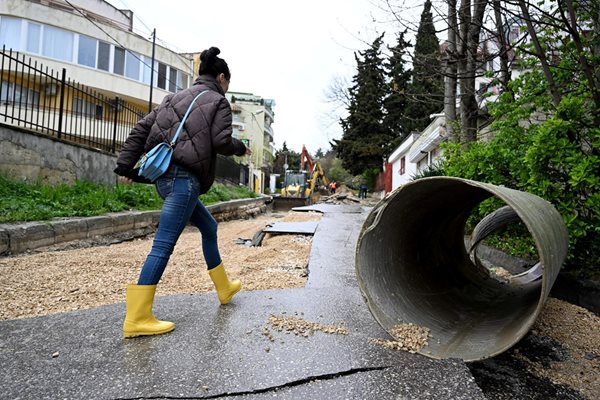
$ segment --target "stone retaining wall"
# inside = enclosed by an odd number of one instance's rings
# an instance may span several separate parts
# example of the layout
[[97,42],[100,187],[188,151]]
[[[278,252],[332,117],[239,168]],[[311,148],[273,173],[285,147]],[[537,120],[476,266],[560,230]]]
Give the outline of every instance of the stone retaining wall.
[[[153,231],[158,224],[160,211],[130,211],[109,214],[95,217],[58,219],[41,222],[30,222],[11,224],[0,224],[0,255],[12,255],[22,253],[39,248],[76,240],[80,240],[138,230]],[[263,197],[259,198],[236,200],[216,204],[207,207],[217,221],[250,218],[266,212],[270,197]]]
[[100,150],[91,149],[74,143],[66,143],[58,139],[28,129],[0,124],[0,173],[21,180],[36,182],[40,181],[49,184],[58,184],[62,183],[73,184],[78,180],[89,181],[108,186],[114,186],[118,178],[113,172],[117,156]]

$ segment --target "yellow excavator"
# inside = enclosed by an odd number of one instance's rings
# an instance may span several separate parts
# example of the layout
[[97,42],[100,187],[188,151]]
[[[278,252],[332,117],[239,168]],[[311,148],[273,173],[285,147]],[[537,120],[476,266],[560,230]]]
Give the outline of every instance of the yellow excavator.
[[287,170],[285,174],[283,187],[281,192],[281,196],[274,198],[275,208],[288,209],[298,206],[309,205],[317,201],[319,196],[319,189],[323,187],[326,189],[329,184],[329,180],[326,176],[319,162],[314,162],[304,145],[303,146],[300,158],[300,170]]

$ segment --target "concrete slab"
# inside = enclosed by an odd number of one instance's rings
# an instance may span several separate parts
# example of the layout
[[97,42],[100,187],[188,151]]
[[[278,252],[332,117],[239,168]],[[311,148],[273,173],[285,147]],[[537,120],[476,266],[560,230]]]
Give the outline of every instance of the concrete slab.
[[53,228],[55,232],[55,243],[60,243],[73,240],[79,240],[87,237],[87,223],[85,218],[70,218],[68,219],[58,219],[50,221],[50,224]]
[[286,233],[307,234],[311,235],[314,234],[319,223],[318,221],[307,221],[303,222],[276,222],[269,225],[263,229],[263,232],[270,233]]
[[365,210],[361,205],[346,205],[324,204],[315,204],[308,206],[296,207],[292,208],[292,211],[314,211],[324,213],[348,213],[352,214],[361,213]]
[[94,236],[98,236],[111,234],[114,232],[113,223],[113,219],[108,216],[98,216],[94,217],[90,217],[86,218],[86,222],[88,231],[88,238],[93,238]]
[[41,222],[27,222],[20,224],[10,224],[4,225],[6,232],[9,236],[10,252],[13,253],[21,253],[38,247],[51,245],[55,243],[55,233],[53,228],[50,224]]
[[110,213],[106,215],[112,219],[113,233],[126,232],[134,229],[135,223],[135,215],[128,211],[124,212]]
[[10,238],[7,229],[0,225],[0,255],[4,254],[9,252],[10,248]]
[[359,288],[355,272],[355,259],[356,245],[361,228],[369,210],[363,210],[359,213],[351,212],[344,212],[343,210],[354,210],[354,206],[338,206],[332,205],[327,208],[330,212],[325,212],[319,223],[312,242],[309,263],[309,274],[307,284],[308,288],[349,286]]

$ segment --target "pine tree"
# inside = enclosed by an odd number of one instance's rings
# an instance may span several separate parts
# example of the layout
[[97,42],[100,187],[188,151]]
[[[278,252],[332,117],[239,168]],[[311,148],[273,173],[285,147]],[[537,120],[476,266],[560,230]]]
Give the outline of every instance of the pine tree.
[[354,175],[358,175],[369,169],[382,167],[383,158],[391,141],[391,136],[385,129],[382,123],[384,115],[383,102],[388,90],[381,52],[383,34],[373,42],[370,48],[355,55],[357,66],[357,72],[352,81],[353,86],[349,88],[349,96],[348,117],[340,121],[343,129],[342,139],[334,141],[334,148],[342,162],[343,167]]
[[411,70],[406,68],[406,61],[407,49],[412,46],[404,38],[406,31],[399,34],[397,38],[397,44],[393,47],[387,47],[391,54],[385,66],[389,79],[390,94],[384,100],[384,105],[386,113],[383,123],[386,129],[390,132],[393,139],[390,147],[395,147],[406,138],[410,132],[406,128],[407,123],[406,112],[408,87],[411,75]]
[[441,112],[444,106],[443,98],[444,94],[442,68],[440,52],[431,10],[431,0],[426,0],[422,13],[415,44],[415,53],[413,63],[412,82],[409,88],[410,96],[406,109],[407,121],[405,128],[410,132],[415,131],[421,132],[430,122],[430,114]]

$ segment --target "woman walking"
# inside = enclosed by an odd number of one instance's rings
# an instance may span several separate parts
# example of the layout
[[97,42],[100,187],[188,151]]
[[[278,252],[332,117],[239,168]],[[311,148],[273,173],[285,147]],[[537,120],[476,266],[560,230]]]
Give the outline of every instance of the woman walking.
[[[231,107],[224,95],[228,90],[231,75],[227,63],[217,56],[221,51],[214,46],[200,54],[199,76],[192,86],[175,94],[168,95],[159,106],[138,122],[129,135],[119,155],[115,172],[126,182],[145,180],[139,176],[135,165],[142,155],[161,142],[170,142],[190,106],[190,112],[174,148],[171,164],[167,172],[154,182],[158,193],[164,200],[159,222],[151,250],[142,268],[137,285],[127,285],[126,302],[126,315],[124,323],[124,337],[161,334],[172,331],[175,327],[175,323],[157,320],[152,312],[155,291],[178,239],[188,222],[200,230],[202,238],[202,248],[209,274],[214,284],[221,304],[227,304],[241,288],[241,282],[237,280],[230,281],[223,266],[217,243],[217,222],[197,197],[209,190],[215,178],[216,154],[247,156],[252,152],[239,140],[232,137],[232,118]],[[200,95],[193,105],[192,100]]]

